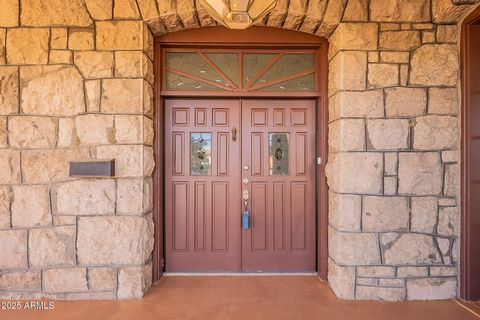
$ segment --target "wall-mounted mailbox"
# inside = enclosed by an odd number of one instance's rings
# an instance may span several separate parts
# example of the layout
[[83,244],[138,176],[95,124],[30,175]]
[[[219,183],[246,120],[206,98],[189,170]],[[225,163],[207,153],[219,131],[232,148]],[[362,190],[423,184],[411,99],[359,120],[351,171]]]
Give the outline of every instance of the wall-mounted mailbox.
[[103,160],[81,161],[71,161],[70,164],[69,173],[70,177],[111,177],[115,176],[115,160],[114,159],[110,160]]

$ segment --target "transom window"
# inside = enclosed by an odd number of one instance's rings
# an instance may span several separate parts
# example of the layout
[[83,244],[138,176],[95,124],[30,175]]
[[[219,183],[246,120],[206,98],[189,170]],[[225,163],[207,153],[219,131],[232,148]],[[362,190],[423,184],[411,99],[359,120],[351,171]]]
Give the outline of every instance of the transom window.
[[263,92],[299,92],[310,93],[318,91],[315,50],[284,51],[280,50],[248,50],[184,49],[164,49],[164,73],[163,90],[177,92]]

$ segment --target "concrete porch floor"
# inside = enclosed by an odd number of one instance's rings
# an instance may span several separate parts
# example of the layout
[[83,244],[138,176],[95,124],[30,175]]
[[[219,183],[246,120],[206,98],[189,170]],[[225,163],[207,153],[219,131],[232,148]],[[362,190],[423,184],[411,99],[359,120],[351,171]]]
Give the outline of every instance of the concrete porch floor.
[[321,282],[316,276],[291,276],[193,277],[165,277],[150,290],[143,300],[131,301],[56,301],[54,310],[42,311],[10,311],[0,310],[0,320],[17,319],[63,319],[76,320],[113,319],[117,320],[124,319],[146,320],[153,319],[193,319],[197,320],[264,319],[305,319],[350,320],[356,319],[421,320],[429,319],[442,320],[478,320],[480,317],[471,312],[454,300],[440,301],[420,301],[391,303],[387,302],[359,301],[346,301],[337,299],[326,283]]

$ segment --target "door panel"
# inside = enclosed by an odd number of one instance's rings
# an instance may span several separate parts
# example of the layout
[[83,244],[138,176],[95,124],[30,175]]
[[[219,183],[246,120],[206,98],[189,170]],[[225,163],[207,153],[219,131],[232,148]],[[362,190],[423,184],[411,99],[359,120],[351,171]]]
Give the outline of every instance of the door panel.
[[231,272],[240,271],[240,219],[241,205],[240,172],[241,168],[240,155],[240,139],[233,140],[231,128],[240,128],[240,102],[235,100],[173,100],[166,100],[165,107],[166,130],[165,135],[166,146],[165,155],[166,159],[165,198],[166,220],[166,269],[170,272]]
[[250,181],[241,187],[249,191],[248,207],[251,213],[251,229],[242,231],[242,271],[262,271],[315,271],[315,265],[315,119],[315,102],[310,100],[294,101],[270,100],[247,100],[242,102],[242,166],[248,166],[242,170],[242,178],[246,178]]

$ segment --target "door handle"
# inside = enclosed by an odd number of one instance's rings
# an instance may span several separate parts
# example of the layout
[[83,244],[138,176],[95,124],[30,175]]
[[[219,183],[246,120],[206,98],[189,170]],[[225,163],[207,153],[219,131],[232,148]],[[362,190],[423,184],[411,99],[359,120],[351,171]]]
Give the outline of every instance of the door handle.
[[233,127],[231,131],[232,135],[232,140],[235,141],[237,140],[237,128],[235,127]]

